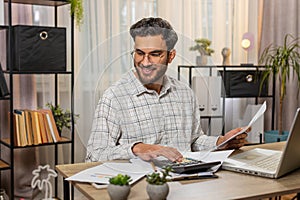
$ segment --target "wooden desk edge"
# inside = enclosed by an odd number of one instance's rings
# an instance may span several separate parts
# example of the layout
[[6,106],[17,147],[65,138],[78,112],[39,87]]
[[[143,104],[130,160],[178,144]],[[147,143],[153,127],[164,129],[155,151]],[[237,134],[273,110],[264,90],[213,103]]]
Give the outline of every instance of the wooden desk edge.
[[[79,172],[80,171],[96,166],[102,163],[100,162],[91,162],[89,163],[78,163],[70,164],[56,165],[55,168],[58,172],[61,175],[65,178],[69,177]],[[70,171],[70,166],[72,166],[71,169]],[[73,170],[75,167],[76,171]]]

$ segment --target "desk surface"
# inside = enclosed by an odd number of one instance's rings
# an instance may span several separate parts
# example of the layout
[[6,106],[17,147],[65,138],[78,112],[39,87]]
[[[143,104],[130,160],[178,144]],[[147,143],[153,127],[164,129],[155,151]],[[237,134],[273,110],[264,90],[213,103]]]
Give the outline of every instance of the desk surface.
[[[257,177],[249,175],[221,170],[219,170],[216,174],[220,177],[215,179],[209,179],[181,181],[182,186],[173,190],[172,187],[168,197],[168,199],[187,199],[185,198],[193,199],[197,198],[206,199],[256,199],[283,195],[293,193],[300,193],[300,169],[299,169],[279,179],[273,179]],[[89,199],[97,199],[110,200],[106,189],[95,189],[91,184],[85,183],[71,183]],[[57,165],[56,168],[59,173],[65,178],[71,176],[80,171],[100,164],[98,163],[76,163],[78,164]],[[137,199],[139,200],[148,199],[146,191],[146,183],[145,179],[138,182],[132,187],[129,199]],[[247,146],[243,147],[240,151],[247,150],[256,147],[262,147],[268,149],[272,149],[281,150],[286,142],[281,142],[279,143],[274,143],[261,145]]]

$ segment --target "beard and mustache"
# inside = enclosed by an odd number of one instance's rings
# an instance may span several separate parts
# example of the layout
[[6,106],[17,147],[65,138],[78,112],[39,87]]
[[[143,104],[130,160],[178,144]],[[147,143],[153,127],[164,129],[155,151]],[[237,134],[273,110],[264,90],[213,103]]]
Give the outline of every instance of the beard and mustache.
[[137,65],[135,63],[135,67],[137,75],[139,79],[143,85],[148,85],[153,84],[162,83],[163,78],[167,70],[168,63],[166,62],[167,63],[153,64],[152,64],[145,66],[141,64]]

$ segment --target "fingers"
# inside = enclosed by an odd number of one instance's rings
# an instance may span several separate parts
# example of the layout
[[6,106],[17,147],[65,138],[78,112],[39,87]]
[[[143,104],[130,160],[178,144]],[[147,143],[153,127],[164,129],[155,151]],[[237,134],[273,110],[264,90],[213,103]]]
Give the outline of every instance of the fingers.
[[[245,138],[247,137],[241,138],[241,136],[238,140],[238,138],[234,139],[229,142],[228,143],[225,148],[226,149],[237,149],[245,145],[247,141],[246,140]],[[244,135],[246,135],[245,133]]]
[[[247,141],[246,140],[246,139],[248,135],[247,133],[251,131],[251,127],[249,127],[245,132],[238,135],[228,142],[222,149],[237,149],[245,145]],[[222,139],[224,141],[245,129],[245,128],[240,127],[232,130],[225,134]]]
[[159,156],[163,156],[173,162],[178,161],[178,162],[182,161],[183,156],[182,155],[178,150],[172,147],[167,147],[158,145],[154,145],[139,143],[133,147],[133,150],[134,154],[138,156],[142,159],[148,161],[155,158]]
[[183,156],[182,155],[181,153],[177,151],[177,149],[170,147],[164,147],[159,150],[160,151],[154,152],[156,153],[160,156],[164,156],[165,157],[171,161],[173,162],[178,161],[178,162],[182,161]]

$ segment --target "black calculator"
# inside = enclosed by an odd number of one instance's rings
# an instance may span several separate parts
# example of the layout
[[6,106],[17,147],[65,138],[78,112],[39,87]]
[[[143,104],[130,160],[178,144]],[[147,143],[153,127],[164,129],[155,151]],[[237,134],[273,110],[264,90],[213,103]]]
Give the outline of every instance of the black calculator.
[[152,162],[157,166],[161,168],[163,168],[169,166],[173,169],[173,172],[182,174],[183,173],[187,174],[196,173],[202,172],[211,171],[211,168],[217,165],[221,164],[221,162],[220,161],[206,162],[201,161],[189,158],[184,158],[182,162],[173,162],[169,160],[165,159],[153,159]]

